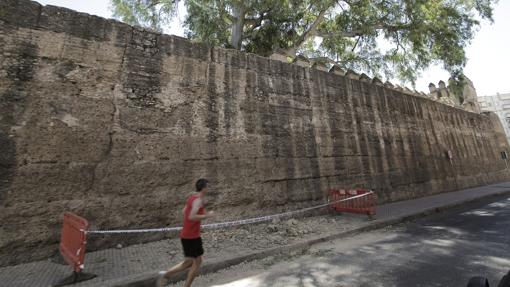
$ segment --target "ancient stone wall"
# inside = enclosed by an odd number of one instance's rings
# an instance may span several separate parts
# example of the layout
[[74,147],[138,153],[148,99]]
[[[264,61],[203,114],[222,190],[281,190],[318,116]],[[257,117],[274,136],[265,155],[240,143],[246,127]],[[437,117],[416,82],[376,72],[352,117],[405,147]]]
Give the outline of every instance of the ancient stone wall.
[[[212,181],[210,207],[218,210],[221,219],[262,214],[303,206],[323,200],[328,187],[364,187],[374,189],[382,202],[412,198],[509,179],[509,174],[499,152],[508,149],[503,130],[494,115],[470,113],[371,82],[365,77],[353,78],[230,50],[212,48],[180,38],[146,31],[117,22],[23,0],[2,0],[0,7],[0,265],[43,258],[56,251],[63,211],[73,211],[89,219],[93,228],[122,228],[151,227],[180,224],[180,211],[197,178],[204,177]],[[449,150],[454,154],[451,160],[444,155]]]

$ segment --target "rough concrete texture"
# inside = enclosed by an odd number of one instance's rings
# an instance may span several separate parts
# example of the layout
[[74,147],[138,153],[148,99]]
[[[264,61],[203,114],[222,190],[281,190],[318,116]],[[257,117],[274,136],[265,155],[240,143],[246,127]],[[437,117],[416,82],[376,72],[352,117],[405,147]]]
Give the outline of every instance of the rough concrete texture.
[[[43,6],[27,0],[2,0],[0,6],[0,203],[0,266],[43,258],[56,252],[63,211],[73,211],[89,220],[92,228],[156,227],[180,224],[180,211],[197,177],[209,178],[213,188],[208,208],[217,209],[220,217],[225,219],[273,212],[303,206],[322,200],[329,187],[364,187],[374,189],[383,203],[509,179],[505,161],[500,158],[500,151],[509,150],[503,130],[495,115],[470,113],[360,79],[286,63],[236,51],[214,48],[177,37],[160,34],[54,6]],[[91,248],[106,246],[108,242],[97,240],[89,244]],[[133,241],[157,239],[146,235]],[[448,149],[453,153],[451,162],[446,155]]]

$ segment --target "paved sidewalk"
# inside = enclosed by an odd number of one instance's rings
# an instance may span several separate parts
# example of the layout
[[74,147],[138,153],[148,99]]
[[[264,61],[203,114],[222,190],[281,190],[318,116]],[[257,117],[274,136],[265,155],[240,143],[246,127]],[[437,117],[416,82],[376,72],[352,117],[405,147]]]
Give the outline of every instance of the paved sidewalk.
[[[202,269],[202,273],[212,272],[246,260],[258,259],[280,252],[289,252],[293,250],[305,249],[313,244],[396,223],[409,219],[486,197],[506,194],[510,194],[510,182],[496,184],[436,195],[418,199],[398,202],[379,206],[376,220],[370,221],[364,216],[346,214],[339,216],[331,214],[242,227],[231,230],[208,231],[204,233],[206,263]],[[73,285],[78,287],[93,286],[151,286],[156,272],[167,268],[182,259],[180,244],[176,238],[151,243],[135,245],[119,249],[110,249],[87,253],[86,258],[85,271],[99,275],[95,279]],[[0,268],[0,285],[12,287],[49,286],[70,275],[71,270],[68,266],[55,263],[48,260]]]

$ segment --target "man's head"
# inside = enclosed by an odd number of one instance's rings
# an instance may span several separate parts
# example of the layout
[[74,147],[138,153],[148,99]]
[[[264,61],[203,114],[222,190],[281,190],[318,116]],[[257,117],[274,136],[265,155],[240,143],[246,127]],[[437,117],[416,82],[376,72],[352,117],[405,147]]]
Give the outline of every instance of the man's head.
[[197,180],[196,185],[196,191],[199,192],[203,192],[201,191],[207,192],[208,188],[208,181],[206,179],[200,178],[202,179]]

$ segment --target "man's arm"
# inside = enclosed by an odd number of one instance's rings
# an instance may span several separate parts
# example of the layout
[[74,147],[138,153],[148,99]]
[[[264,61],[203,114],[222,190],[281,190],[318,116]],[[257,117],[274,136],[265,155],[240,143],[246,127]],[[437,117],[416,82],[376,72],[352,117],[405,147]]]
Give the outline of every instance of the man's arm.
[[210,212],[206,214],[202,215],[197,214],[199,209],[202,204],[202,202],[201,198],[198,198],[194,200],[192,204],[192,208],[189,215],[189,219],[192,220],[200,220],[212,217],[213,213],[214,212]]

